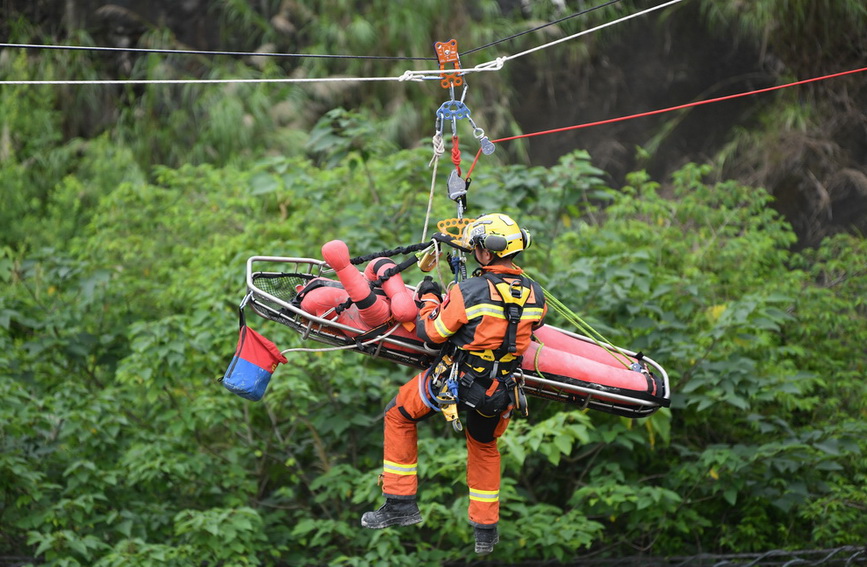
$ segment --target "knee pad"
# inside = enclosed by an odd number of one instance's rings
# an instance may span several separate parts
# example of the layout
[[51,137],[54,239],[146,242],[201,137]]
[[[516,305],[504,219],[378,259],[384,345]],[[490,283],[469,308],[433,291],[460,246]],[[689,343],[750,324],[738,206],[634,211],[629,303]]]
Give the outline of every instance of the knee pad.
[[494,433],[500,420],[500,415],[496,414],[492,416],[485,416],[474,410],[470,410],[467,414],[467,434],[475,441],[481,443],[490,443],[496,439]]

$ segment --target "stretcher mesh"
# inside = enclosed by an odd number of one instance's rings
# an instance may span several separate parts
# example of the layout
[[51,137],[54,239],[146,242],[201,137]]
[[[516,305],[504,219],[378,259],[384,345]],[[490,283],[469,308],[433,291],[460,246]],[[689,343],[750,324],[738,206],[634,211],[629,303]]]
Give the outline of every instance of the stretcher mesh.
[[291,302],[297,294],[299,288],[304,286],[313,277],[309,274],[287,273],[266,273],[254,275],[253,280],[257,288],[268,294],[287,302]]

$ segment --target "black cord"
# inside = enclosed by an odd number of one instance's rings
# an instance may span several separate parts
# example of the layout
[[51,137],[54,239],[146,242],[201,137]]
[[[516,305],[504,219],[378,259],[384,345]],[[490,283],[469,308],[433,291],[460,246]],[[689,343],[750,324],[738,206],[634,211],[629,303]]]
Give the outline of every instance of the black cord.
[[418,260],[414,257],[410,257],[399,264],[397,264],[387,270],[377,279],[371,285],[375,287],[380,287],[386,281],[393,276],[416,264]]
[[430,242],[424,242],[404,247],[400,247],[353,258],[348,261],[354,265],[360,264],[381,257],[389,257],[401,254],[407,254],[422,250],[430,246]]
[[8,43],[0,43],[0,48],[50,49],[59,50],[93,51],[116,52],[129,52],[163,54],[204,55],[219,55],[245,57],[269,57],[302,58],[358,59],[405,60],[436,61],[436,58],[393,56],[341,55],[284,53],[264,52],[215,51],[203,50],[120,47],[94,46],[79,46],[36,44]]
[[[379,56],[371,55],[344,55],[261,52],[223,51],[123,47],[95,46],[80,46],[16,43],[0,43],[0,48],[42,49],[76,51],[141,53],[164,54],[248,57],[307,58],[330,59],[355,59],[409,61],[437,61],[436,57]],[[476,52],[565,21],[617,3],[623,0],[610,0],[604,3],[512,35],[476,48],[460,53],[460,57]]]
[[499,44],[516,38],[545,28],[579,16],[581,16],[599,9],[621,2],[623,0],[609,0],[608,2],[572,14],[559,19],[512,35],[476,48],[460,53],[460,56],[464,56]]

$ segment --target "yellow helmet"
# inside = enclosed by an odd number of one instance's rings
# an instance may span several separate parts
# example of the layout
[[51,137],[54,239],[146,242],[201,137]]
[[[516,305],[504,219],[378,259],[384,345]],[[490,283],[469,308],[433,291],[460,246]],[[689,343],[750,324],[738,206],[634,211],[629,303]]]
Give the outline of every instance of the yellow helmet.
[[464,228],[462,240],[462,244],[470,249],[479,246],[492,252],[497,256],[503,258],[516,254],[529,247],[531,240],[529,232],[523,229],[509,216],[501,213],[494,213],[481,216]]

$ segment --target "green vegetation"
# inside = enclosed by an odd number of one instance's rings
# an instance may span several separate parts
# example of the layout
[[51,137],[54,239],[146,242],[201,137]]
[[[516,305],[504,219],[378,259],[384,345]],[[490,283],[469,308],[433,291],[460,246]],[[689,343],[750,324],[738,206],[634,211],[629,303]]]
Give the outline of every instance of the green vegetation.
[[[278,370],[263,402],[253,404],[231,395],[216,382],[229,361],[236,336],[236,305],[243,294],[243,262],[252,253],[317,256],[319,243],[342,237],[359,253],[416,241],[426,206],[427,151],[401,151],[364,158],[351,150],[324,170],[306,158],[265,158],[244,168],[205,165],[155,169],[147,181],[116,146],[95,140],[83,155],[94,164],[127,164],[125,180],[108,171],[65,176],[36,224],[15,221],[10,226],[28,231],[27,246],[5,241],[0,271],[4,285],[0,310],[0,368],[5,379],[0,460],[2,552],[40,556],[52,565],[187,565],[194,560],[220,564],[392,564],[459,560],[468,549],[461,442],[442,421],[422,427],[423,528],[373,533],[358,530],[358,515],[378,502],[382,407],[408,371],[351,354],[299,354]],[[842,236],[805,255],[789,253],[793,232],[769,208],[766,192],[732,183],[705,184],[706,169],[688,165],[671,180],[672,198],[660,197],[658,184],[637,172],[620,192],[604,188],[586,154],[578,152],[551,169],[479,166],[470,203],[501,207],[526,221],[540,242],[525,260],[543,284],[618,341],[651,354],[669,369],[675,390],[674,408],[637,422],[534,400],[531,419],[516,421],[506,436],[501,554],[516,559],[567,559],[590,549],[616,554],[638,549],[671,554],[801,547],[812,542],[856,544],[864,539],[864,363],[858,355],[865,340],[865,242]],[[254,318],[251,324],[285,348],[299,341],[290,331]],[[450,216],[450,201],[440,198],[434,215]]]
[[[383,407],[410,370],[348,353],[296,354],[276,371],[264,400],[253,404],[230,394],[218,382],[234,351],[245,258],[254,254],[316,256],[322,243],[340,237],[358,255],[418,241],[428,202],[430,149],[413,149],[396,131],[398,114],[383,107],[404,93],[374,93],[383,109],[280,85],[149,87],[125,90],[0,86],[0,284],[0,555],[34,557],[49,566],[323,565],[422,565],[464,561],[472,555],[461,440],[444,421],[431,420],[420,428],[422,527],[371,532],[359,528],[360,513],[378,505]],[[501,540],[492,560],[570,560],[590,552],[602,555],[730,553],[862,544],[867,538],[867,392],[863,346],[867,340],[867,240],[843,234],[796,253],[793,229],[771,208],[772,198],[764,189],[722,180],[706,165],[687,164],[666,180],[634,171],[623,187],[611,188],[585,151],[571,152],[550,168],[509,165],[499,153],[481,160],[473,174],[469,214],[500,208],[524,222],[535,236],[523,263],[543,285],[617,344],[644,351],[668,369],[674,391],[672,408],[635,421],[533,399],[529,419],[515,419],[502,441],[504,457]],[[35,55],[6,51],[0,59],[0,77],[95,77],[93,63],[78,54]],[[336,46],[359,52],[372,40],[366,21],[336,21],[329,27],[309,24],[318,33],[349,28]],[[286,69],[199,61],[199,73],[278,76]],[[225,26],[270,29],[244,2],[227,2]],[[285,349],[302,343],[290,330],[251,316],[248,323]],[[133,75],[173,77],[179,70],[158,58],[142,58]],[[432,217],[454,215],[443,187],[444,158]],[[79,110],[114,107],[115,121],[85,121]],[[292,109],[318,108],[311,128]],[[145,38],[159,46],[172,40],[156,29]]]

